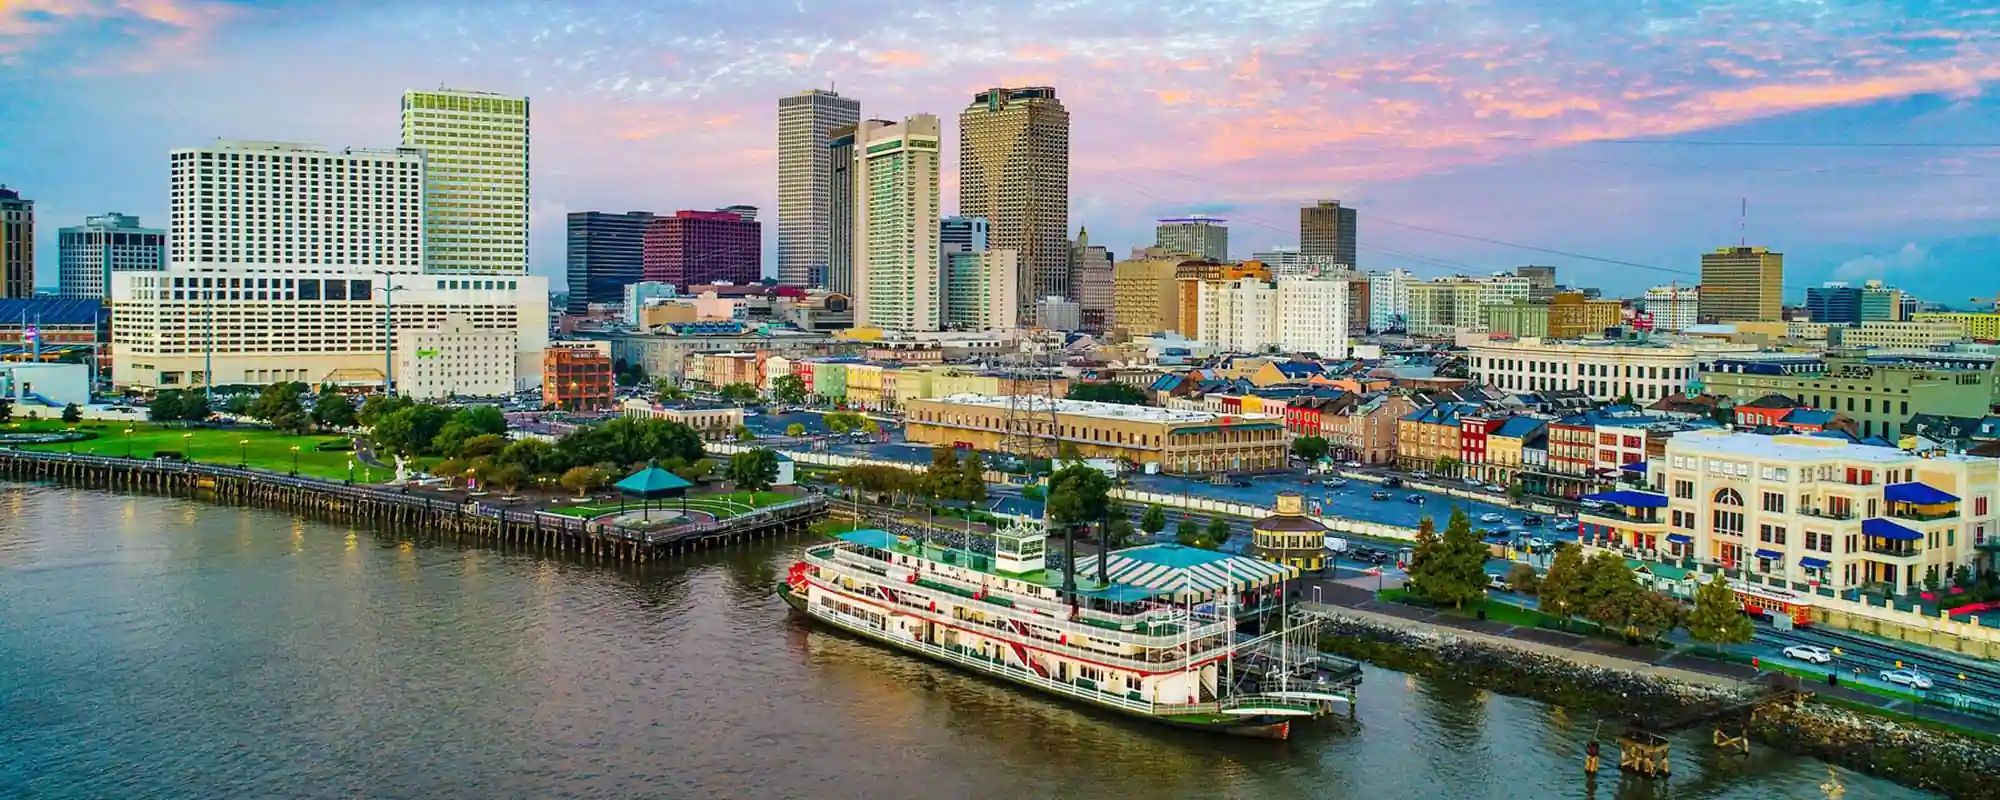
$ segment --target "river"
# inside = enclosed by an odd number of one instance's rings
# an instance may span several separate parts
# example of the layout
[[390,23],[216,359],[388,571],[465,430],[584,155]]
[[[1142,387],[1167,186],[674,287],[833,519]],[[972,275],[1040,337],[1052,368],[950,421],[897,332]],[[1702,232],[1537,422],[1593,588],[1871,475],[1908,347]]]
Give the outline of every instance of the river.
[[[1718,756],[1695,735],[1678,742],[1671,792],[1606,770],[1592,795],[1581,775],[1581,752],[1595,721],[1538,703],[1371,669],[1361,689],[1357,722],[1318,726],[1289,742],[1231,740],[1160,729],[1077,710],[793,621],[771,593],[798,541],[643,567],[606,566],[457,542],[411,541],[262,511],[38,486],[0,485],[0,731],[9,757],[0,766],[0,796],[46,798],[742,798],[843,797],[1339,798],[1586,797],[1821,798],[1826,765],[1757,748],[1747,759]],[[1840,769],[1848,797],[1917,798],[1914,792]]]

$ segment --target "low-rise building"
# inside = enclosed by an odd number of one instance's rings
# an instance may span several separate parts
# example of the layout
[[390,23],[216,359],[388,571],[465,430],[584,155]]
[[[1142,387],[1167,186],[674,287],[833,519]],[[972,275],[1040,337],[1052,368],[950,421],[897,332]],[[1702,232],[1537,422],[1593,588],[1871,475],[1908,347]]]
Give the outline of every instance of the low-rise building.
[[1528,338],[1511,341],[1482,341],[1468,347],[1468,366],[1473,379],[1506,391],[1580,390],[1596,401],[1608,402],[1627,397],[1642,405],[1682,391],[1697,376],[1697,363],[1702,356],[1755,352],[1756,346],[1714,342],[1622,341],[1554,341]]
[[1851,349],[1901,349],[1928,350],[1941,347],[1964,338],[1961,325],[1953,321],[1935,320],[1922,320],[1906,322],[1866,322],[1851,326],[1829,328],[1828,340],[1831,345]]
[[502,397],[514,393],[513,374],[517,357],[517,334],[513,330],[478,328],[462,318],[454,317],[435,327],[397,331],[395,387],[398,393],[418,400],[432,400],[455,397]]
[[[1461,417],[1479,414],[1480,409],[1477,405],[1444,402],[1418,407],[1398,418],[1395,443],[1397,468],[1407,471],[1435,471],[1457,463],[1461,455]],[[1455,474],[1455,468],[1446,470]]]
[[1526,472],[1540,468],[1530,464],[1529,453],[1532,448],[1539,448],[1542,455],[1541,461],[1545,466],[1548,422],[1539,418],[1524,416],[1508,417],[1499,427],[1486,434],[1485,461],[1475,477],[1487,482],[1510,486]]
[[1920,312],[1912,315],[1912,321],[1919,323],[1947,323],[1958,326],[1958,338],[1989,342],[2000,341],[2000,313],[1988,312]]
[[1326,527],[1305,515],[1304,498],[1295,490],[1277,493],[1273,515],[1261,519],[1253,524],[1250,554],[1258,558],[1308,571],[1317,571],[1323,568],[1327,552],[1325,545]]
[[1740,407],[1774,394],[1791,399],[1793,405],[1838,412],[1854,420],[1859,436],[1895,440],[1913,415],[1923,413],[1962,417],[1984,417],[1994,399],[1995,377],[1989,364],[1966,366],[1945,362],[1910,361],[1899,357],[1865,357],[1842,355],[1822,358],[1803,356],[1781,359],[1732,357],[1709,360],[1702,365],[1701,381],[1707,392],[1728,397]]
[[1992,500],[2000,487],[2000,460],[1955,455],[1919,454],[1813,436],[1771,436],[1710,430],[1676,435],[1648,465],[1650,491],[1620,491],[1594,497],[1603,504],[1582,514],[1581,538],[1654,559],[1696,562],[1736,570],[1795,591],[1860,589],[1906,595],[1917,593],[1932,574],[1945,580],[1994,537],[1997,523]]
[[[980,449],[1004,452],[1022,435],[1076,446],[1083,458],[1125,459],[1175,474],[1283,469],[1289,445],[1279,418],[1260,415],[1238,415],[1025,396],[953,395],[905,401],[906,436],[910,442],[950,446],[968,445]],[[1029,419],[1030,431],[1022,431],[1021,418]]]
[[634,398],[623,401],[619,409],[622,416],[640,419],[659,419],[682,423],[703,432],[718,435],[732,431],[744,421],[742,408],[734,405],[708,404],[691,402],[675,403],[658,403],[647,400]]
[[549,343],[545,351],[542,365],[543,403],[561,410],[582,411],[609,409],[613,407],[615,389],[611,351],[607,343],[590,341],[555,341]]

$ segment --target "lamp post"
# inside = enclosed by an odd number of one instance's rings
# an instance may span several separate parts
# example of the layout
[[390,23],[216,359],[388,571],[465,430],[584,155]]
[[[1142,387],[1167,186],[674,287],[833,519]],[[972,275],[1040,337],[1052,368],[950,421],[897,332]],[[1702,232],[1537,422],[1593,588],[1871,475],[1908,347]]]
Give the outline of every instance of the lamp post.
[[247,449],[248,439],[239,439],[240,456],[239,459],[239,469],[247,469]]
[[291,476],[296,477],[299,471],[299,462],[300,446],[294,445],[289,448],[293,456],[293,466],[291,472]]
[[72,435],[68,439],[68,451],[72,456],[74,453],[74,447],[76,439],[75,435],[77,428],[72,426],[72,427],[67,428],[67,432]]
[[390,397],[395,396],[393,371],[394,351],[393,335],[394,331],[392,310],[394,293],[406,287],[394,286],[392,276],[397,273],[386,270],[375,270],[374,274],[382,277],[383,284],[385,332],[384,337],[384,395]]
[[195,435],[191,432],[182,434],[183,442],[183,455],[186,460],[191,462],[194,461],[192,451],[192,437]]
[[132,445],[130,437],[134,430],[132,427],[127,427],[123,429],[124,437],[125,435],[126,451],[125,455],[129,460],[132,456]]
[[349,459],[347,463],[347,472],[346,485],[353,485],[355,462],[353,459]]
[[465,472],[467,483],[467,492],[477,491],[476,482],[476,469],[468,467]]

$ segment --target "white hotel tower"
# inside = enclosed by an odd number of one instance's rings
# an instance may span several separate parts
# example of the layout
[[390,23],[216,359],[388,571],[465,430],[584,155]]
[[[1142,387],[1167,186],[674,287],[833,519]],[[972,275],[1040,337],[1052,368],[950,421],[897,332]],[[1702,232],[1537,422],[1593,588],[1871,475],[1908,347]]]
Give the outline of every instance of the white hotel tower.
[[[112,273],[113,373],[117,386],[183,388],[290,381],[380,386],[412,336],[447,327],[485,332],[490,346],[455,348],[484,360],[429,374],[506,373],[518,389],[540,381],[540,353],[547,340],[547,280],[514,270],[426,272],[426,181],[434,179],[425,149],[333,150],[321,146],[278,142],[219,141],[207,147],[171,151],[171,259],[165,271]],[[398,389],[420,394],[471,393],[448,386],[403,386]],[[392,343],[384,327],[391,310],[396,336]]]

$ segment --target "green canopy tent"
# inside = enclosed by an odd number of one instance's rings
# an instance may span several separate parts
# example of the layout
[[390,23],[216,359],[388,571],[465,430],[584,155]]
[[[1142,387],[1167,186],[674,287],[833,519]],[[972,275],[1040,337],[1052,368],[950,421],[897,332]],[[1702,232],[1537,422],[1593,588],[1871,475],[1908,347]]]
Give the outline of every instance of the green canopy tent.
[[645,518],[649,519],[653,500],[677,497],[681,499],[681,512],[686,513],[685,497],[686,491],[692,484],[669,471],[660,468],[654,463],[613,485],[621,492],[621,512],[623,508],[624,497],[636,497],[642,500]]

